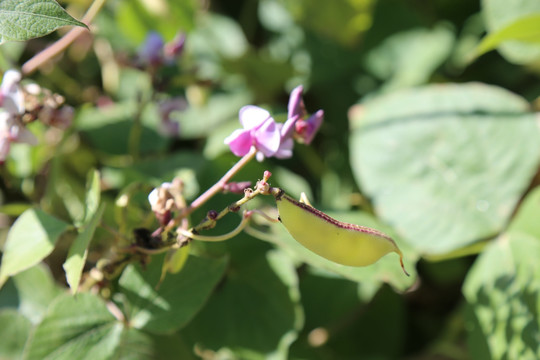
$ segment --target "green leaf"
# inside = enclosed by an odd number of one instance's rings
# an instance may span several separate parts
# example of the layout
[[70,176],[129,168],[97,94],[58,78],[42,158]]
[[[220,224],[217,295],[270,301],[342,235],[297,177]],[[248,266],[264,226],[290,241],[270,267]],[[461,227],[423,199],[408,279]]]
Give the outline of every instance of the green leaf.
[[0,43],[7,41],[24,41],[33,38],[43,36],[55,30],[60,27],[69,25],[76,26],[87,27],[86,25],[78,21],[72,17],[54,0],[2,0],[0,3]]
[[540,160],[540,135],[535,114],[531,113],[525,100],[503,89],[481,84],[446,84],[428,86],[379,97],[364,104],[361,113],[351,119],[353,129],[350,141],[351,165],[359,186],[372,200],[376,211],[384,221],[393,226],[403,238],[418,251],[428,254],[443,254],[463,247],[483,238],[495,235],[502,230],[536,171]]
[[166,254],[162,267],[161,276],[159,282],[161,284],[168,272],[174,274],[179,273],[183,268],[189,256],[191,246],[190,246],[189,242],[187,245],[180,248],[176,249],[169,250]]
[[[287,358],[288,347],[295,340],[303,322],[302,310],[299,303],[298,278],[294,267],[290,259],[272,250],[265,255],[243,258],[241,263],[232,263],[227,277],[200,313],[181,333],[197,344],[202,349],[214,351],[234,352],[234,358],[249,359],[282,359]],[[219,328],[213,326],[219,323]]]
[[[482,0],[482,14],[489,34],[495,34],[510,26],[521,19],[530,15],[540,13],[540,2],[536,0],[521,0],[517,1],[499,0]],[[507,61],[517,64],[527,64],[537,61],[540,57],[540,44],[527,43],[515,41],[500,44],[497,49]]]
[[540,264],[537,260],[540,256],[540,239],[523,234],[510,232],[502,235],[480,256],[469,273],[463,287],[463,292],[467,301],[471,305],[474,316],[466,327],[474,335],[481,332],[487,344],[471,342],[471,353],[492,359],[535,359],[540,357],[540,319],[539,315],[540,307]]
[[38,209],[31,209],[24,212],[15,222],[9,232],[6,242],[0,270],[0,287],[9,276],[16,274],[36,264],[52,252],[58,239],[63,232],[68,228],[68,224]]
[[161,274],[162,261],[163,257],[155,257],[150,265],[144,270],[138,265],[130,265],[124,271],[119,281],[120,291],[124,293],[129,303],[129,318],[131,326],[138,329],[142,329],[159,334],[171,333],[186,325],[201,308],[224,273],[227,263],[226,259],[213,260],[194,256],[190,256],[181,272],[174,274],[169,274],[156,290]]
[[36,328],[25,349],[24,359],[29,360],[36,359],[86,359],[90,360],[109,359],[120,342],[123,324],[119,322],[111,315],[102,299],[95,295],[83,293],[74,297],[68,294],[61,295],[53,302],[43,320]]
[[368,69],[379,78],[385,81],[382,91],[389,91],[423,84],[427,82],[434,72],[449,56],[454,43],[454,36],[451,30],[444,26],[438,26],[433,29],[416,29],[400,32],[387,38],[377,47],[368,53],[365,60]]
[[525,197],[517,213],[509,225],[508,231],[521,233],[525,235],[533,236],[540,239],[540,223],[538,220],[538,216],[540,213],[540,187],[537,187]]
[[[392,236],[404,254],[405,269],[414,276],[407,277],[403,272],[399,263],[399,257],[394,253],[386,255],[374,264],[366,267],[354,267],[337,264],[318,255],[309,250],[296,241],[281,224],[275,224],[273,230],[275,235],[267,239],[277,245],[294,259],[308,264],[314,267],[359,283],[359,292],[374,295],[379,287],[386,282],[399,291],[404,291],[415,282],[414,265],[418,257],[413,251],[396,236]],[[328,212],[329,215],[339,220],[373,228],[388,234],[392,235],[391,229],[382,225],[366,213],[358,212],[350,212],[334,213]],[[367,301],[370,296],[366,296],[362,298]]]
[[15,308],[34,324],[39,323],[44,315],[49,305],[63,290],[55,282],[48,268],[43,264],[37,264],[37,265],[19,273],[9,279],[5,286],[0,293],[0,307],[8,307]]
[[66,279],[71,289],[73,294],[77,293],[82,273],[88,253],[88,247],[92,239],[97,226],[98,226],[105,209],[104,203],[93,215],[84,226],[83,230],[79,234],[71,245],[67,258],[63,265],[64,270],[66,273]]
[[498,47],[501,43],[512,40],[530,43],[540,43],[540,13],[527,16],[519,19],[507,26],[497,31],[491,33],[484,38],[478,46],[476,50],[476,55],[479,56]]
[[85,211],[85,215],[83,223],[87,224],[92,221],[99,209],[101,193],[100,174],[98,170],[91,170],[88,175],[85,203],[86,206]]
[[27,318],[13,309],[2,309],[0,312],[0,332],[0,352],[0,359],[18,359],[22,357],[23,349],[31,329],[31,323]]
[[114,354],[111,358],[121,360],[140,360],[171,359],[194,360],[200,358],[195,356],[190,346],[178,334],[164,335],[157,335],[146,333],[137,329],[131,328],[125,328],[122,334],[121,344],[118,345]]

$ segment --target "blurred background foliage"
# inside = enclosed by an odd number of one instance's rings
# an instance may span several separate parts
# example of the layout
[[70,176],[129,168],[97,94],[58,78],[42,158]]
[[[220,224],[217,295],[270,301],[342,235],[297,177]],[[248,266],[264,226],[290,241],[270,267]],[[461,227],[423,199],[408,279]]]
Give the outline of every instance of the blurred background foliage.
[[[364,359],[535,359],[540,357],[540,266],[539,191],[540,137],[537,121],[540,66],[540,41],[507,41],[482,56],[474,57],[480,39],[523,17],[540,13],[539,1],[401,0],[235,0],[108,0],[87,32],[62,54],[30,76],[33,81],[64,96],[77,111],[71,127],[64,133],[31,123],[41,145],[14,144],[0,181],[0,244],[4,244],[14,220],[28,208],[39,207],[34,217],[55,216],[61,234],[45,261],[13,275],[0,291],[0,358],[70,358],[83,349],[87,357],[133,359]],[[77,234],[67,224],[87,224],[89,190],[85,185],[91,169],[99,169],[103,216],[92,237],[84,271],[110,255],[112,246],[129,246],[134,228],[158,226],[145,197],[152,188],[177,176],[183,179],[188,202],[216,182],[237,160],[222,140],[238,127],[238,109],[247,104],[261,105],[284,121],[289,90],[303,83],[307,110],[325,110],[325,121],[311,146],[296,145],[292,159],[252,162],[234,178],[255,182],[265,169],[274,173],[271,182],[296,197],[305,191],[314,205],[339,219],[383,230],[393,236],[403,251],[410,278],[405,277],[392,254],[368,268],[350,268],[332,263],[299,246],[280,226],[257,222],[247,232],[223,243],[192,243],[188,261],[180,273],[168,275],[157,289],[163,258],[155,255],[147,266],[131,264],[98,295],[88,292],[68,296],[62,265]],[[187,34],[184,52],[173,64],[147,68],[136,61],[147,35],[154,30],[168,43],[180,32]],[[63,30],[25,43],[7,43],[0,45],[0,69],[16,68],[67,32]],[[169,114],[179,129],[177,134],[163,133],[160,103],[181,98],[183,108]],[[236,194],[219,195],[192,215],[194,225],[211,209],[221,209],[239,198]],[[79,20],[92,1],[74,0],[60,3]],[[235,227],[239,219],[231,214],[209,233],[221,234]],[[249,207],[270,208],[273,202],[262,199]],[[101,297],[114,304],[113,317]]]

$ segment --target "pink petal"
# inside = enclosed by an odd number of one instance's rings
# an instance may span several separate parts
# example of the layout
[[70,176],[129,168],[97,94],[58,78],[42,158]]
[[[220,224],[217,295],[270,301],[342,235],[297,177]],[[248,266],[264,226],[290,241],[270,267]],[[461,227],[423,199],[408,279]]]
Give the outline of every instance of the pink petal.
[[277,158],[281,159],[288,158],[292,157],[292,152],[294,145],[294,141],[292,138],[288,138],[281,142],[280,146],[278,150],[274,155]]
[[302,97],[303,90],[303,86],[301,85],[294,88],[291,92],[288,105],[288,118],[300,117],[301,119],[305,114],[305,108]]
[[7,137],[4,137],[0,138],[0,164],[4,163],[7,158],[8,155],[10,150],[10,142],[8,138]]
[[287,119],[285,123],[282,124],[280,131],[282,140],[292,138],[293,135],[295,130],[295,125],[296,121],[300,118],[297,116]]
[[306,144],[310,144],[322,123],[323,122],[324,114],[323,110],[319,110],[315,113],[309,118],[306,120],[308,126],[306,131],[304,135],[303,134],[304,143]]
[[281,137],[279,130],[273,118],[269,118],[262,126],[255,131],[254,135],[257,149],[261,152],[268,157],[273,156],[278,149],[279,149]]
[[241,108],[239,112],[239,117],[241,125],[247,130],[256,129],[261,126],[264,122],[270,118],[270,113],[267,111],[259,107],[251,105],[249,105]]
[[249,130],[237,129],[230,136],[225,139],[225,144],[229,145],[230,149],[235,155],[239,156],[243,156],[247,154],[253,144],[253,139]]

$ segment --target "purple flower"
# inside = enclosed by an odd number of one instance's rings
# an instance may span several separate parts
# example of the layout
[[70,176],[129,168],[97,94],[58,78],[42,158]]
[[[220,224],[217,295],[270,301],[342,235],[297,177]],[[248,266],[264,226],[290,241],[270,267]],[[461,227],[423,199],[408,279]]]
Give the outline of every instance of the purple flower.
[[296,138],[301,142],[305,144],[310,144],[322,123],[324,116],[323,110],[319,110],[312,115],[306,120],[304,119],[307,114],[302,96],[303,88],[301,85],[292,90],[289,100],[288,109],[288,122],[292,119],[294,119],[294,127]]
[[238,156],[245,156],[250,150],[253,146],[258,150],[257,159],[261,162],[264,156],[269,157],[274,156],[279,149],[281,138],[280,129],[267,111],[257,106],[249,105],[240,109],[239,116],[243,129],[237,129],[231,135],[225,139],[225,143],[228,144],[232,152]]
[[322,123],[324,118],[324,110],[319,110],[312,115],[306,120],[301,119],[296,122],[295,127],[299,140],[305,144],[310,144],[312,141],[315,135]]
[[163,39],[159,33],[152,31],[148,33],[146,38],[138,53],[140,61],[145,64],[156,66],[162,63],[163,53],[162,55],[164,43]]
[[159,66],[163,64],[171,64],[182,54],[186,38],[184,33],[179,33],[171,42],[165,43],[161,35],[156,32],[152,31],[147,34],[146,39],[139,50],[138,55],[139,60],[142,65]]
[[228,144],[232,152],[238,156],[245,156],[253,146],[258,150],[257,154],[257,158],[260,162],[265,156],[269,157],[273,156],[281,159],[291,157],[295,138],[304,144],[310,144],[323,121],[324,113],[321,109],[315,113],[306,120],[307,115],[302,97],[303,87],[299,85],[291,92],[288,105],[288,119],[283,123],[277,124],[267,111],[259,107],[250,105],[242,108],[239,113],[240,119],[243,129],[235,130],[230,136],[225,139],[225,143]]
[[176,58],[180,57],[183,52],[184,47],[185,43],[186,37],[184,33],[178,33],[175,38],[164,46],[163,50],[165,61],[168,63],[172,63]]

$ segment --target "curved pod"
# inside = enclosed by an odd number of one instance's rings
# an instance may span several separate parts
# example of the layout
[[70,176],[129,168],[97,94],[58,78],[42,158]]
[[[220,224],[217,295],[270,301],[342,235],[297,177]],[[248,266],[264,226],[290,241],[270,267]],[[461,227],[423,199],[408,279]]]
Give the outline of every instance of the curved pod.
[[297,201],[287,195],[280,189],[275,195],[280,220],[294,239],[313,252],[331,261],[348,266],[365,266],[373,264],[383,256],[391,252],[399,254],[401,266],[406,275],[409,275],[403,266],[403,255],[392,238],[383,233],[371,228],[360,226],[339,221],[308,205]]

